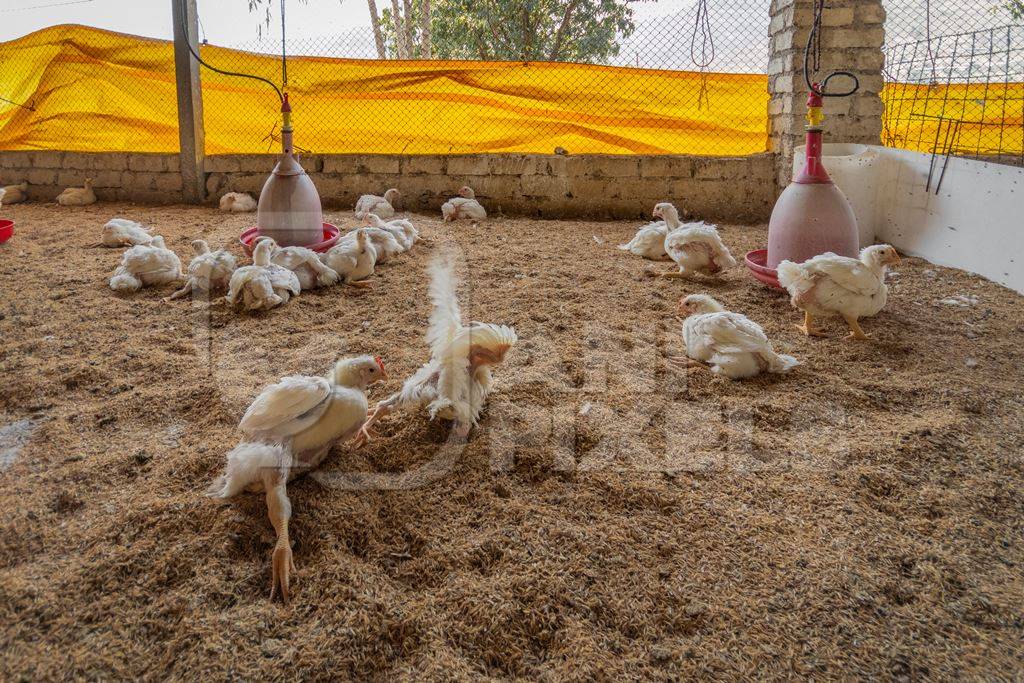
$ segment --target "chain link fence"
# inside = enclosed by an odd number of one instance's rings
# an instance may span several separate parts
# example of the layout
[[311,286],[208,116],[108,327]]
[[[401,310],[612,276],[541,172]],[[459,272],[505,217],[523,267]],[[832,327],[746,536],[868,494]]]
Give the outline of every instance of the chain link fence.
[[[421,27],[404,40],[387,8],[381,14],[380,34],[369,26],[330,36],[289,36],[288,86],[295,110],[296,145],[314,153],[453,154],[487,152],[746,155],[767,150],[768,4],[763,0],[736,0],[708,3],[701,0],[660,0],[656,12],[634,13],[632,2],[587,3],[590,23],[565,22],[576,2],[571,2],[458,4],[461,14],[451,14],[452,4],[435,3],[428,61]],[[276,100],[269,88],[203,71],[204,111],[209,153],[273,151],[278,143]],[[218,67],[281,81],[280,46],[272,26],[264,39],[222,47],[201,46],[203,58]],[[418,1],[410,4],[416,28]],[[500,8],[522,8],[514,17]]]
[[956,155],[1024,166],[1024,24],[1024,4],[1013,0],[936,0],[914,1],[888,0],[886,29],[883,144],[942,155]]

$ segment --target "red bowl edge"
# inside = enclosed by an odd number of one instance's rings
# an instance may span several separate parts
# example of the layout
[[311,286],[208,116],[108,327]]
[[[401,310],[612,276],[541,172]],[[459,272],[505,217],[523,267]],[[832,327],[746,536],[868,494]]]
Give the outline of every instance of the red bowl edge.
[[748,252],[745,257],[745,264],[755,279],[765,284],[775,288],[782,288],[777,279],[777,270],[766,266],[767,256],[767,249],[759,249]]
[[4,219],[0,219],[0,244],[4,243],[13,236],[15,222],[12,220]]
[[[308,247],[314,251],[321,253],[325,252],[335,245],[340,237],[340,230],[335,225],[324,222],[323,225],[323,232],[324,240]],[[246,254],[251,256],[252,252],[251,244],[258,232],[258,226],[254,226],[247,229],[242,232],[239,239]]]

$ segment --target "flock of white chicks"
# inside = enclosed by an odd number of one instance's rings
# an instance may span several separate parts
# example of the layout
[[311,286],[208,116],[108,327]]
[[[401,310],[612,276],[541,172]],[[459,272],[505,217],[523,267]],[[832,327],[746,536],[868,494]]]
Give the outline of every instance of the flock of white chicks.
[[[357,446],[371,439],[370,427],[389,411],[425,408],[431,419],[451,419],[453,434],[463,440],[476,424],[492,384],[491,368],[502,363],[518,336],[509,326],[481,322],[463,323],[456,292],[455,263],[450,253],[441,253],[430,266],[429,294],[433,307],[426,336],[431,358],[404,382],[401,389],[369,410],[367,387],[388,377],[381,357],[361,356],[339,360],[325,377],[291,375],[264,389],[248,408],[239,425],[244,439],[228,453],[225,471],[210,487],[209,496],[227,499],[242,491],[263,491],[277,539],[272,558],[272,591],[287,602],[294,563],[287,529],[292,510],[286,491],[287,481],[319,464],[335,442],[352,438]],[[324,255],[302,247],[281,247],[268,237],[254,240],[253,264],[239,267],[228,250],[212,251],[203,239],[192,242],[195,254],[185,274],[178,256],[166,246],[162,237],[132,221],[113,219],[103,228],[103,246],[128,247],[109,285],[120,292],[185,280],[169,299],[226,289],[228,303],[252,311],[280,306],[303,290],[342,282],[363,287],[377,264],[412,248],[420,234],[409,220],[393,218],[400,190],[391,188],[382,195],[363,195],[355,206],[356,217],[370,224],[348,233]],[[806,335],[822,335],[813,324],[814,316],[839,315],[850,325],[852,338],[866,339],[857,319],[876,314],[886,303],[885,269],[900,259],[889,244],[864,248],[858,260],[826,253],[799,264],[784,260],[778,267],[779,281],[806,316],[800,328]],[[731,379],[749,378],[762,372],[785,373],[799,363],[794,357],[777,353],[761,327],[742,314],[728,311],[711,296],[693,293],[679,300],[686,357],[669,359],[676,366],[700,365]],[[683,223],[672,203],[659,203],[652,213],[658,220],[640,228],[632,240],[618,248],[648,259],[675,262],[678,270],[657,275],[670,278],[717,275],[737,265],[714,225],[701,222]],[[444,220],[482,220],[488,215],[468,186],[441,207]],[[222,211],[253,212],[257,204],[248,194],[230,193],[221,198]],[[88,180],[84,188],[68,188],[58,199],[63,205],[83,205],[96,201]],[[14,185],[14,195],[26,191]]]
[[[858,321],[879,312],[886,304],[888,289],[884,279],[887,267],[899,263],[899,255],[890,245],[873,245],[862,250],[858,259],[825,253],[801,263],[782,261],[777,269],[780,284],[790,293],[792,305],[804,312],[804,323],[797,327],[808,336],[823,336],[823,332],[814,326],[814,316],[839,315],[851,328],[850,339],[867,339]],[[682,323],[682,335],[687,357],[669,359],[673,365],[708,366],[712,372],[734,380],[752,377],[764,372],[785,373],[799,363],[794,357],[776,353],[771,342],[759,325],[742,314],[728,311],[710,295],[694,294],[680,299],[679,313],[685,317]],[[667,278],[689,278],[696,275],[715,276],[737,264],[715,227],[704,222],[682,223],[676,208],[669,203],[660,203],[653,209],[653,217],[662,219],[641,227],[631,241],[617,248],[651,260],[673,260],[679,271],[656,274]]]
[[[227,499],[243,491],[263,491],[277,540],[272,557],[272,598],[277,594],[287,603],[294,564],[288,533],[291,506],[286,489],[288,480],[319,465],[335,442],[354,438],[357,446],[371,439],[370,427],[390,411],[426,409],[431,419],[451,420],[454,437],[465,439],[476,424],[492,385],[491,368],[503,362],[509,349],[518,341],[515,331],[509,326],[479,322],[463,323],[458,301],[454,259],[447,251],[431,263],[429,293],[433,307],[426,336],[431,358],[403,383],[401,389],[369,410],[366,393],[369,386],[388,377],[381,357],[361,356],[339,360],[325,377],[291,375],[264,389],[249,406],[239,425],[243,440],[227,454],[225,471],[207,490],[211,497]],[[203,239],[192,241],[195,254],[185,274],[178,256],[166,246],[164,239],[134,221],[114,218],[103,227],[102,246],[127,248],[109,284],[115,291],[135,291],[143,287],[186,281],[168,300],[226,290],[225,301],[248,311],[278,307],[304,290],[342,282],[363,287],[377,264],[412,248],[421,236],[409,220],[394,217],[399,191],[391,188],[383,196],[363,195],[355,207],[356,218],[370,223],[343,236],[335,246],[322,255],[304,247],[281,247],[268,237],[254,239],[253,264],[238,267],[234,255],[224,249],[213,251]],[[444,220],[482,220],[487,214],[468,186],[441,208]],[[230,193],[221,198],[220,208],[230,212],[255,211],[257,203],[246,194]]]

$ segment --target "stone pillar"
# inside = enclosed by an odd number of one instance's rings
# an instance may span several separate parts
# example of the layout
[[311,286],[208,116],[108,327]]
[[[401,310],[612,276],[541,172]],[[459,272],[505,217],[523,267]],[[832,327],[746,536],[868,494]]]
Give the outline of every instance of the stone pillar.
[[[860,89],[855,96],[845,98],[825,98],[825,142],[880,144],[883,108],[881,100],[885,11],[880,0],[828,0],[822,19],[820,68],[811,81],[822,78],[834,69],[854,72],[860,80]],[[803,70],[805,44],[813,24],[814,0],[772,0],[770,9],[769,114],[770,149],[777,154],[777,178],[780,190],[790,183],[794,149],[803,146],[807,93]],[[829,90],[844,90],[850,86],[850,79],[838,77],[829,84]]]

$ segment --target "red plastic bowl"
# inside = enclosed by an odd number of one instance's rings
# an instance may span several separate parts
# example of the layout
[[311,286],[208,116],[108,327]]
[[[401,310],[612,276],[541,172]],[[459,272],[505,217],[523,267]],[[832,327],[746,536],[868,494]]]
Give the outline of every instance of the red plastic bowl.
[[763,283],[772,287],[781,289],[777,276],[777,270],[766,266],[767,256],[767,249],[760,249],[748,252],[745,257],[745,263],[748,268],[756,279]]
[[12,237],[14,232],[14,221],[5,219],[0,219],[0,244],[4,243]]
[[[307,246],[314,251],[322,253],[328,251],[338,240],[340,236],[340,230],[335,226],[328,223],[323,223],[323,241]],[[252,250],[252,243],[258,235],[259,227],[252,227],[244,230],[240,237],[240,241],[247,255],[251,256]]]

